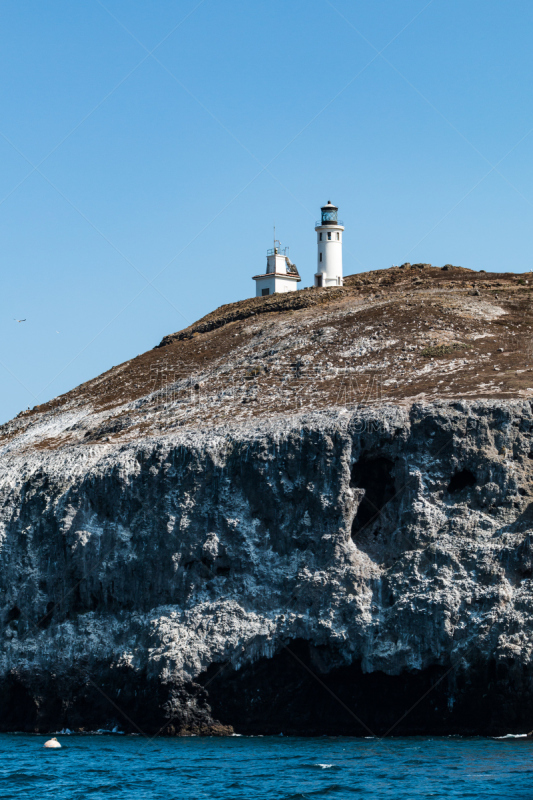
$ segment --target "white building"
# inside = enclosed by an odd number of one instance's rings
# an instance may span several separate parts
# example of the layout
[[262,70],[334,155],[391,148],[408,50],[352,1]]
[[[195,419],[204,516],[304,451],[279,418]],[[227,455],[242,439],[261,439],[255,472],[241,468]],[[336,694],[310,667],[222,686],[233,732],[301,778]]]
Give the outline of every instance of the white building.
[[342,251],[342,234],[344,230],[343,223],[337,219],[338,208],[329,202],[321,210],[321,220],[316,223],[315,231],[317,232],[317,271],[314,277],[314,287],[343,286]]
[[297,290],[297,283],[301,281],[297,268],[290,260],[288,254],[288,248],[281,249],[280,242],[275,240],[273,249],[267,251],[267,268],[265,273],[254,276],[253,278],[256,282],[256,297],[271,295],[272,294],[293,291]]

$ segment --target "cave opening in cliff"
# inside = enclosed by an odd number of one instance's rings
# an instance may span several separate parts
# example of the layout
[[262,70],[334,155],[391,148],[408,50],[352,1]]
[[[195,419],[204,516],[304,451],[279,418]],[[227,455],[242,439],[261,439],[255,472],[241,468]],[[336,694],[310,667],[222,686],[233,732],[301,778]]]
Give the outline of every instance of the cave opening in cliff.
[[[393,472],[394,464],[391,460],[385,457],[376,457],[362,456],[352,469],[350,486],[355,488],[364,490],[364,494],[359,504],[352,526],[352,536],[355,536],[366,527],[379,520],[381,512],[386,505],[393,499],[395,492],[395,484]],[[380,529],[378,525],[373,531],[376,536]]]
[[470,469],[464,469],[455,473],[452,477],[447,488],[449,494],[454,494],[466,488],[474,486],[477,481],[475,476]]
[[[461,677],[455,674],[446,681],[450,671],[448,667],[433,665],[421,670],[405,670],[393,676],[381,671],[363,672],[360,660],[340,666],[333,664],[338,654],[332,649],[298,639],[289,642],[271,657],[262,657],[252,662],[246,662],[237,669],[229,666],[221,671],[220,664],[212,664],[198,679],[198,684],[207,688],[209,705],[214,718],[224,725],[232,725],[237,733],[248,735],[269,735],[278,734],[301,736],[368,736],[369,732],[382,736],[393,730],[395,735],[426,735],[430,732],[439,735],[460,731],[470,734],[491,728],[498,729],[493,720],[494,705],[480,700],[487,690],[486,682],[466,686]],[[449,705],[451,680],[457,703]]]

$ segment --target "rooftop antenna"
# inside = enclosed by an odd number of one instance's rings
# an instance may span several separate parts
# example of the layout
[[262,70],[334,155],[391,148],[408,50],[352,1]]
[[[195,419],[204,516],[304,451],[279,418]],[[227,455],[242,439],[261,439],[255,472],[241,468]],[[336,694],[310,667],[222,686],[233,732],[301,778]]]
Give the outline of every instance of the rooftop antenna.
[[276,245],[275,228],[275,223],[274,221],[273,231],[273,235],[274,241],[273,240],[274,253],[276,249]]

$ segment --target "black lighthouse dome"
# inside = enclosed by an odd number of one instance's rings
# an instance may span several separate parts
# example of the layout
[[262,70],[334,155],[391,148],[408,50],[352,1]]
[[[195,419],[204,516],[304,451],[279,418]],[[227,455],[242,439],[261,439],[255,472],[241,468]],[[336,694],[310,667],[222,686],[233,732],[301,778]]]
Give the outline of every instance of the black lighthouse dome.
[[325,206],[321,207],[321,225],[328,224],[338,224],[338,207],[334,206],[328,199],[328,202]]

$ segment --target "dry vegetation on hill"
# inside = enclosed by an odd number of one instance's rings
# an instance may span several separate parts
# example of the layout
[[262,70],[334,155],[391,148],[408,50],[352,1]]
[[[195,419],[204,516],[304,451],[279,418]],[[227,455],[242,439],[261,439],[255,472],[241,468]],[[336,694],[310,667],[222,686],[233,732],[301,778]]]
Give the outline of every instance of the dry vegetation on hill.
[[291,412],[386,402],[403,404],[440,398],[515,398],[533,396],[533,354],[531,338],[533,275],[477,272],[459,267],[433,267],[429,265],[408,265],[349,276],[341,289],[305,289],[295,293],[247,300],[223,306],[184,330],[165,337],[159,346],[109,371],[62,396],[22,414],[1,429],[2,442],[25,446],[56,447],[66,443],[127,440],[185,427],[204,428],[252,418]]

